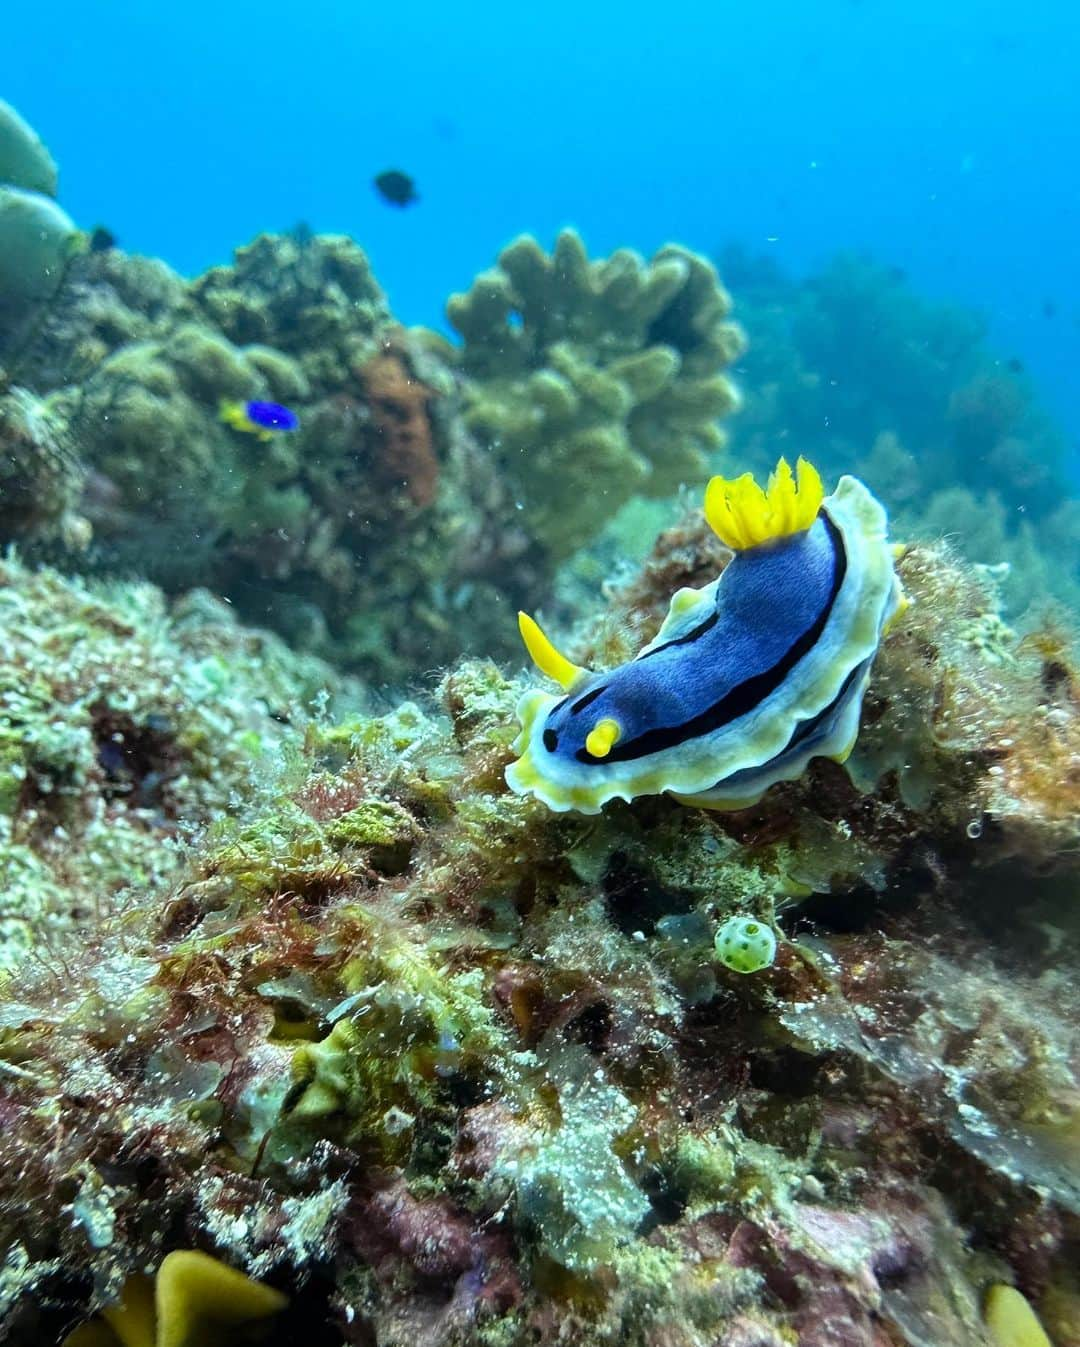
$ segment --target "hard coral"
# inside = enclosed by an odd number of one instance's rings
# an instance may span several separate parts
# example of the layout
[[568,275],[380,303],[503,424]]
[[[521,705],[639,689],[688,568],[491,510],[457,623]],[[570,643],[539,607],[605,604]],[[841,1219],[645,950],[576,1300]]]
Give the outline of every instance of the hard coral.
[[[525,590],[544,574],[537,548],[513,510],[510,486],[465,432],[456,413],[455,378],[442,361],[392,322],[363,253],[347,238],[263,237],[237,252],[236,262],[186,284],[159,264],[112,250],[74,257],[32,325],[1,351],[11,375],[38,397],[56,439],[67,446],[80,495],[68,512],[94,529],[94,547],[65,559],[80,569],[141,574],[173,592],[205,584],[309,650],[396,680],[454,657],[467,644],[495,650],[511,641],[498,604],[508,585],[508,559],[516,562],[511,588]],[[220,422],[222,400],[279,400],[299,414],[299,430],[264,442]],[[0,513],[0,540],[17,536],[27,545],[51,540],[51,526],[35,514],[12,520]]]
[[738,397],[724,370],[742,351],[742,333],[728,319],[731,303],[707,260],[672,244],[662,249],[647,263],[628,249],[590,263],[579,235],[564,229],[548,257],[530,236],[519,238],[502,252],[496,268],[478,277],[470,290],[448,300],[448,318],[464,340],[458,358],[465,377],[465,422],[491,452],[513,484],[533,535],[557,558],[585,542],[620,505],[638,492],[662,496],[705,473],[705,454],[724,442],[716,421],[734,409]]
[[384,298],[363,252],[351,239],[341,236],[261,235],[247,246],[237,249],[231,266],[214,267],[191,285],[192,298],[208,321],[238,345],[258,345],[282,351],[298,360],[311,387],[326,393],[347,384],[350,368],[377,351],[379,334],[390,318]]
[[0,183],[55,197],[57,189],[57,167],[48,150],[34,131],[10,104],[0,100]]

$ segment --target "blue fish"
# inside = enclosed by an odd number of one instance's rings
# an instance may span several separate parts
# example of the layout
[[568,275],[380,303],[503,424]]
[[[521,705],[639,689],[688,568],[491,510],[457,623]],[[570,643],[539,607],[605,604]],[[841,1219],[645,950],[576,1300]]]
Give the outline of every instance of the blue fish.
[[269,440],[274,432],[291,432],[299,428],[299,417],[290,409],[276,402],[255,400],[242,402],[225,400],[220,405],[220,419],[234,429],[246,433],[254,434],[262,440]]

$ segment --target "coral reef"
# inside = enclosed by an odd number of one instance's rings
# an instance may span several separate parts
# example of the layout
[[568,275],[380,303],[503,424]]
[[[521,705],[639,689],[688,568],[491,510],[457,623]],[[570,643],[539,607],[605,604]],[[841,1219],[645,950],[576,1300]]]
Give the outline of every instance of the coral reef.
[[0,360],[11,345],[26,339],[45,304],[57,293],[69,263],[83,240],[72,221],[54,199],[57,189],[57,167],[43,142],[11,106],[0,99]]
[[[79,568],[140,573],[173,592],[199,583],[225,593],[249,618],[271,623],[294,643],[394,682],[450,660],[466,647],[503,650],[510,630],[502,615],[539,592],[559,557],[589,538],[620,504],[640,490],[662,495],[703,472],[706,452],[721,443],[717,422],[736,402],[724,370],[740,349],[741,334],[727,318],[730,302],[705,260],[672,245],[647,264],[628,251],[591,263],[575,234],[563,233],[550,259],[530,240],[520,240],[449,310],[465,341],[459,351],[430,333],[409,334],[394,323],[362,250],[345,237],[263,236],[187,286],[159,265],[112,250],[76,257],[32,328],[1,353],[10,379],[41,400],[78,455],[84,486],[78,510],[94,540],[74,562]],[[300,413],[300,430],[264,444],[239,435],[217,417],[223,399],[271,398]]]
[[738,295],[740,317],[750,343],[738,369],[747,391],[744,410],[733,426],[738,455],[763,468],[774,460],[778,444],[808,455],[832,473],[855,470],[888,502],[901,534],[927,539],[948,535],[977,563],[1009,563],[1004,591],[1010,612],[1018,615],[1050,595],[1075,612],[1080,602],[1080,516],[1063,433],[1037,405],[1033,383],[1015,361],[1003,359],[988,348],[983,319],[967,310],[921,298],[898,272],[857,255],[842,254],[801,284],[770,263],[729,248],[720,257],[723,273]]
[[413,377],[403,356],[388,349],[360,365],[359,371],[378,435],[380,451],[372,466],[372,479],[384,489],[403,489],[414,506],[421,510],[431,506],[437,497],[439,463],[435,453],[428,406],[435,393]]
[[[14,492],[2,536],[32,550],[62,535],[52,521],[69,515],[79,520],[78,550],[64,559],[84,571],[143,575],[174,593],[199,584],[223,593],[251,620],[273,624],[296,644],[386,679],[400,679],[459,653],[466,628],[480,644],[498,646],[507,558],[519,557],[522,586],[543,572],[524,563],[530,544],[491,468],[441,403],[452,402],[454,378],[390,319],[362,252],[347,239],[264,238],[238,253],[235,268],[220,267],[187,286],[160,264],[112,250],[78,256],[28,338],[3,353],[20,407],[36,406],[70,461],[63,483],[46,478],[43,448],[29,442],[8,476],[31,486],[46,527],[20,514]],[[223,425],[218,413],[223,399],[270,398],[300,411],[300,431],[264,444]]]
[[563,230],[549,257],[531,237],[523,236],[504,249],[495,268],[480,275],[467,292],[450,297],[446,314],[463,341],[457,361],[466,377],[463,419],[507,476],[532,534],[557,558],[581,546],[619,506],[639,492],[662,496],[705,475],[707,454],[724,443],[717,422],[737,405],[737,394],[725,371],[742,350],[741,330],[729,320],[731,304],[711,265],[702,257],[670,244],[647,262],[626,248],[601,261],[590,261],[576,232]]
[[[215,267],[193,282],[191,296],[210,324],[239,346],[258,346],[284,353],[299,361],[306,383],[324,393],[338,390],[349,382],[352,370],[374,352],[391,318],[384,296],[371,271],[365,254],[349,237],[335,235],[305,238],[264,235],[236,251],[232,265]],[[279,396],[307,396],[295,387],[275,390]]]
[[[110,250],[76,257],[33,329],[3,353],[10,378],[39,400],[77,455],[84,486],[76,510],[94,537],[73,564],[98,571],[137,571],[173,592],[201,583],[228,595],[244,615],[276,626],[293,643],[395,682],[453,658],[469,645],[499,651],[510,638],[504,612],[538,592],[559,556],[583,541],[636,490],[663,493],[704,470],[704,451],[721,443],[716,422],[736,401],[723,369],[740,349],[740,333],[727,319],[729,300],[705,260],[671,246],[646,265],[629,252],[590,263],[575,235],[563,234],[551,259],[524,239],[503,252],[499,271],[450,303],[466,341],[459,352],[431,334],[409,334],[394,324],[362,251],[345,237],[264,236],[187,286],[160,265]],[[223,399],[272,398],[300,412],[300,430],[265,444],[238,434],[218,419]],[[512,336],[513,358],[498,356],[511,306],[523,315]],[[489,301],[493,286],[507,301],[497,314]]]
[[150,585],[126,583],[98,589],[8,560],[0,562],[0,829],[0,866],[4,891],[0,927],[0,968],[16,967],[40,943],[60,949],[69,933],[113,906],[130,885],[150,886],[175,874],[182,863],[181,842],[251,791],[260,771],[309,720],[317,697],[356,701],[361,692],[317,660],[292,655],[275,637],[241,628],[225,605],[198,591],[170,607]]
[[53,296],[62,282],[65,268],[77,245],[79,235],[72,220],[52,199],[41,194],[12,187],[0,186],[0,324],[6,331],[17,331],[31,321],[41,306]]
[[[0,567],[0,1336],[11,1342],[191,1344],[258,1318],[267,1343],[341,1347],[978,1347],[1080,1341],[1080,1004],[1072,971],[1080,944],[1080,677],[1065,627],[1013,625],[1013,612],[1047,586],[1066,599],[1080,578],[1049,559],[1075,548],[1080,511],[1066,495],[1062,448],[1020,373],[992,361],[971,318],[917,301],[898,278],[847,258],[803,288],[746,259],[729,258],[752,336],[741,442],[759,467],[790,439],[833,471],[858,464],[900,516],[899,575],[912,602],[881,645],[848,764],[819,759],[738,812],[706,812],[651,795],[586,818],[513,795],[505,786],[525,680],[460,652],[510,649],[513,605],[546,591],[554,568],[612,517],[643,534],[643,510],[702,472],[736,397],[727,372],[743,345],[713,268],[681,247],[590,261],[575,233],[560,234],[552,254],[521,238],[449,308],[461,345],[397,327],[361,249],[345,237],[263,236],[193,282],[113,248],[81,252],[50,198],[52,164],[27,127],[0,108],[0,231],[43,211],[19,322],[0,325],[0,539],[17,544]],[[604,592],[605,609],[567,634],[573,662],[610,669],[655,636],[673,592],[712,581],[729,556],[696,513],[673,522],[635,575],[615,568],[610,533],[574,574]],[[356,685],[235,616],[269,623],[300,645],[394,682],[446,665],[438,701],[368,703]],[[220,420],[222,399],[278,401],[298,414],[297,431],[259,441]],[[160,582],[65,580],[42,560]],[[940,535],[957,530],[982,567],[963,563]]]
[[[1080,697],[1075,670],[1052,634],[1021,640],[999,621],[993,584],[934,547],[912,546],[897,563],[913,604],[880,652],[852,772],[826,761],[737,814],[708,813],[649,798],[590,819],[556,815],[505,790],[518,683],[484,661],[460,664],[444,680],[441,712],[404,703],[388,714],[317,723],[256,799],[219,822],[168,889],[135,894],[115,917],[90,914],[38,972],[11,977],[0,1013],[1,1314],[14,1342],[48,1340],[114,1305],[130,1280],[179,1250],[198,1249],[290,1297],[268,1340],[366,1344],[782,1347],[985,1347],[984,1300],[991,1287],[1017,1286],[1053,1336],[1076,1310],[1078,1008],[1069,970],[1076,947],[1077,788],[1058,770],[1080,761]],[[695,519],[670,532],[574,656],[613,663],[656,628],[672,586],[714,566],[713,542]],[[727,968],[713,941],[734,917],[775,932],[775,957],[751,972]]]
[[56,197],[58,184],[57,167],[48,150],[39,137],[11,105],[0,99],[0,183],[51,197]]
[[84,485],[82,469],[65,429],[49,416],[41,402],[23,389],[0,395],[0,534],[12,541],[28,540],[36,544],[58,540],[70,550],[77,551],[89,542],[90,525],[76,510]]

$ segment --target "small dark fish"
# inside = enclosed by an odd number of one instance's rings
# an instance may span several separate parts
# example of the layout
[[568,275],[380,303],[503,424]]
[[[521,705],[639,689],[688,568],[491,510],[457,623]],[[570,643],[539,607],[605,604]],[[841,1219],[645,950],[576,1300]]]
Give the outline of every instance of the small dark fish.
[[1006,363],[1008,370],[1017,374],[1024,372],[1024,363],[1019,359],[1015,357],[1009,359]]
[[98,225],[91,232],[89,238],[89,252],[94,253],[100,253],[109,251],[117,247],[117,237],[104,226]]
[[299,428],[299,418],[296,413],[283,405],[267,401],[250,401],[242,402],[225,400],[220,405],[220,419],[235,430],[256,435],[262,440],[269,440],[274,432],[290,432]]
[[300,219],[289,232],[289,236],[301,249],[306,248],[311,244],[315,236],[312,226],[305,220]]
[[373,185],[386,202],[399,207],[405,207],[419,200],[414,181],[410,176],[400,171],[391,169],[383,172],[374,178]]

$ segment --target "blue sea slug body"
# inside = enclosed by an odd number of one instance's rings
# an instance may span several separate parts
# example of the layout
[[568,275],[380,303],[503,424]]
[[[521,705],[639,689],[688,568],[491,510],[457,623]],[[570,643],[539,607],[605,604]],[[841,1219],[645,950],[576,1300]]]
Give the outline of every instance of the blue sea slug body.
[[885,630],[904,602],[887,537],[885,510],[861,482],[846,475],[827,499],[816,471],[800,458],[795,476],[783,458],[763,490],[748,473],[732,481],[718,477],[708,483],[705,518],[734,555],[718,579],[701,589],[677,591],[658,635],[634,659],[614,670],[594,674],[562,657],[528,615],[518,617],[523,639],[538,667],[562,685],[564,696],[531,690],[519,702],[518,759],[507,768],[507,782],[516,793],[534,795],[554,810],[595,814],[609,801],[666,792],[689,804],[731,809],[755,803],[772,784],[799,777],[814,756],[845,760],[854,743],[872,662]]

